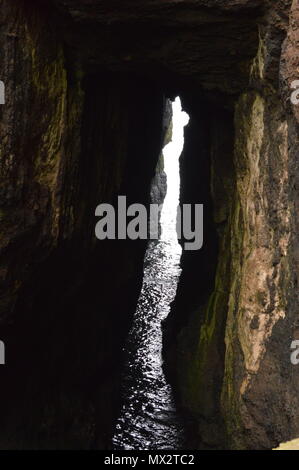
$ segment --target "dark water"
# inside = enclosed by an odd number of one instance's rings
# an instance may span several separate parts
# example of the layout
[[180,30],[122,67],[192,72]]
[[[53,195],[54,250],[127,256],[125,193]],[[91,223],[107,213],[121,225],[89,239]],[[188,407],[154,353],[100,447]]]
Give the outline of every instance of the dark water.
[[135,316],[134,324],[129,336],[127,348],[128,360],[123,380],[123,390],[125,398],[124,406],[118,422],[114,442],[114,448],[128,450],[177,449],[181,448],[184,440],[183,431],[178,419],[170,386],[166,382],[162,369],[161,348],[162,344],[161,321],[168,315],[171,302],[174,298],[180,272],[179,265],[180,251],[178,247],[174,253],[172,243],[163,240],[155,244],[150,244],[146,255],[144,281]]

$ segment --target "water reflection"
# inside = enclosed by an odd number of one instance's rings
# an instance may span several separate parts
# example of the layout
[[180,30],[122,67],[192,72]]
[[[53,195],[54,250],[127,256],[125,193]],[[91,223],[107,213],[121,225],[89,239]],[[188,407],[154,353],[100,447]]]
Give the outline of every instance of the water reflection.
[[180,274],[180,265],[181,248],[178,242],[175,228],[176,220],[176,213],[179,196],[179,166],[178,159],[183,147],[183,127],[188,121],[186,114],[181,112],[180,101],[177,99],[173,106],[174,113],[173,132],[173,141],[164,149],[165,167],[168,178],[168,189],[161,216],[162,235],[158,242],[151,242],[148,247],[145,259],[143,285],[134,319],[134,323],[130,332],[126,348],[127,356],[127,362],[123,379],[123,385],[124,405],[118,422],[114,439],[114,448],[128,450],[156,450],[160,449],[177,450],[183,448],[184,442],[184,433],[175,406],[170,386],[166,382],[162,369],[162,359],[161,355],[162,343],[161,321],[166,318],[169,312],[171,303],[174,299]]

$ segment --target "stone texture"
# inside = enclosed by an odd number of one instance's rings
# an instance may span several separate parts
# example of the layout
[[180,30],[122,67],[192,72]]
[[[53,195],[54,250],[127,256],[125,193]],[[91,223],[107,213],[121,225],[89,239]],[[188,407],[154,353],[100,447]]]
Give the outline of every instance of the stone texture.
[[63,46],[63,39],[55,29],[55,17],[52,10],[39,9],[31,3],[1,1],[1,78],[6,83],[6,105],[1,107],[1,201],[0,251],[1,255],[1,285],[0,338],[5,342],[7,365],[0,370],[1,387],[0,402],[2,421],[0,432],[0,448],[105,448],[109,446],[120,404],[119,381],[122,362],[122,349],[141,287],[143,258],[146,246],[144,242],[98,243],[94,234],[96,206],[102,202],[113,202],[118,194],[127,195],[128,201],[149,204],[150,186],[163,141],[162,125],[165,100],[161,91],[148,81],[100,70],[84,71],[75,55]]
[[291,340],[298,335],[297,307],[298,303],[298,108],[290,104],[290,83],[298,78],[298,1],[285,0],[159,0],[121,1],[78,0],[14,1],[2,0],[0,17],[1,73],[6,85],[6,105],[0,107],[1,152],[0,252],[1,256],[0,338],[6,340],[9,368],[1,369],[1,415],[0,444],[2,448],[109,448],[115,420],[120,404],[119,383],[123,346],[141,285],[144,243],[98,244],[94,237],[94,208],[101,202],[115,201],[117,194],[127,194],[129,202],[149,202],[151,183],[163,142],[163,116],[166,100],[180,93],[184,107],[191,117],[181,164],[182,187],[181,202],[205,203],[205,247],[197,254],[184,253],[182,264],[183,272],[175,304],[165,327],[165,369],[175,388],[176,397],[192,418],[192,445],[198,447],[245,449],[275,448],[279,443],[299,436],[298,372],[289,359]]
[[[164,156],[162,151],[159,158],[154,177],[151,184],[151,203],[160,205],[163,204],[167,191],[167,176],[164,170]],[[163,120],[163,132],[164,136],[163,141],[163,148],[171,142],[172,138],[172,108],[171,101],[167,99]],[[159,233],[161,228],[159,227]]]
[[[290,363],[290,345],[298,330],[297,315],[298,294],[297,287],[298,247],[297,236],[298,219],[296,185],[297,171],[297,108],[290,109],[289,101],[290,91],[286,70],[292,70],[292,78],[297,73],[286,65],[294,61],[294,33],[297,29],[293,19],[289,28],[287,19],[288,5],[279,3],[274,9],[268,12],[260,26],[260,44],[253,60],[249,79],[252,89],[243,92],[235,104],[234,115],[234,143],[229,144],[223,134],[224,130],[215,115],[211,119],[212,182],[216,230],[220,233],[218,263],[215,286],[209,297],[203,293],[191,305],[183,306],[187,288],[182,278],[177,300],[168,327],[172,332],[171,323],[176,324],[181,316],[178,339],[177,376],[184,405],[196,419],[196,425],[203,447],[221,447],[237,449],[270,449],[280,442],[297,436],[299,432],[296,416],[298,415],[298,370]],[[230,145],[234,155],[233,161],[227,164],[227,150]],[[278,84],[284,85],[282,91],[288,99],[282,100]],[[203,279],[199,276],[194,288],[198,290]],[[190,322],[186,321],[187,311],[192,312]],[[296,11],[293,4],[292,19]]]
[[192,0],[175,1],[169,0],[161,2],[149,0],[124,2],[120,1],[99,0],[84,2],[54,0],[60,8],[61,16],[66,15],[68,22],[64,22],[62,26],[66,40],[74,49],[81,50],[82,58],[89,65],[99,63],[114,70],[128,70],[157,79],[169,89],[173,88],[177,94],[177,87],[197,87],[209,91],[217,99],[219,94],[236,94],[248,83],[248,70],[250,59],[254,56],[258,42],[256,18],[266,3],[261,0],[252,1]]

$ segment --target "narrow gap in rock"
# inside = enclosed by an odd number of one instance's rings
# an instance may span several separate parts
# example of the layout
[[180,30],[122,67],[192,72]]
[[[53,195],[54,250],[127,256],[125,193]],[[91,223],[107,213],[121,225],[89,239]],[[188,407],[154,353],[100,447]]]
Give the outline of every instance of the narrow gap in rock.
[[[184,127],[189,121],[188,115],[182,111],[180,99],[176,98],[172,105],[173,116],[172,121],[172,140],[164,147],[162,161],[157,172],[166,173],[167,177],[167,191],[160,219],[161,233],[158,240],[150,240],[145,258],[143,284],[132,326],[126,346],[127,359],[123,379],[122,391],[123,395],[123,406],[117,424],[113,442],[115,449],[135,450],[168,449],[180,449],[184,448],[185,439],[182,421],[176,409],[170,385],[166,381],[162,368],[162,338],[161,323],[167,316],[170,310],[170,304],[174,300],[180,273],[180,266],[181,248],[177,239],[176,226],[176,219],[180,188],[179,160],[184,144]],[[162,175],[155,175],[154,184],[159,186],[159,182],[163,181]],[[157,187],[154,193],[159,194],[163,193],[163,188]]]

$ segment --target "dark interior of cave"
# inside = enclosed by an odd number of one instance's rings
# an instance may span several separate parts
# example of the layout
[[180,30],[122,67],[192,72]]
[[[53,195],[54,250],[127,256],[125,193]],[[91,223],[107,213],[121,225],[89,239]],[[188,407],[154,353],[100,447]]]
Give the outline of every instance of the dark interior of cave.
[[[10,172],[3,205],[10,215],[6,226],[9,242],[1,251],[1,259],[9,273],[1,285],[0,338],[5,344],[7,366],[0,368],[0,448],[8,449],[113,449],[113,436],[123,403],[121,389],[126,354],[124,350],[143,283],[145,257],[148,244],[146,240],[95,240],[95,207],[102,202],[116,205],[118,196],[126,195],[128,204],[139,203],[149,208],[151,187],[171,122],[169,105],[178,95],[191,120],[184,130],[184,147],[180,160],[180,204],[204,204],[204,245],[199,251],[182,251],[179,283],[169,314],[163,321],[163,370],[186,434],[185,448],[193,449],[251,448],[256,445],[250,426],[242,425],[242,441],[231,437],[223,410],[226,348],[227,308],[233,276],[231,272],[231,246],[240,242],[233,237],[245,217],[240,209],[240,221],[234,222],[233,214],[236,206],[237,178],[246,162],[235,163],[236,135],[236,104],[243,94],[271,94],[252,72],[252,63],[259,53],[261,30],[271,36],[268,87],[276,100],[281,46],[285,33],[272,25],[267,31],[265,2],[212,2],[168,2],[163,6],[156,1],[18,1],[14,5],[4,2],[3,19],[16,36],[16,43],[8,45],[2,61],[3,79],[20,91],[15,98],[14,120],[1,109],[0,118],[7,121],[14,142],[8,152],[16,149],[18,163]],[[218,302],[211,342],[207,350],[199,350],[200,331],[213,320],[214,302]],[[272,445],[281,437],[270,430],[263,439],[262,448]],[[204,378],[193,378],[193,367],[201,371]],[[241,367],[243,357],[240,353],[233,363]],[[242,374],[235,371],[234,379],[238,385]],[[229,414],[237,413],[233,405]]]
[[[84,227],[85,233],[76,232],[71,243],[65,241],[44,261],[42,251],[36,254],[34,275],[26,281],[15,308],[15,321],[5,329],[4,339],[12,367],[4,371],[4,380],[3,416],[7,415],[8,430],[11,422],[11,411],[6,404],[12,401],[21,419],[19,445],[26,447],[31,445],[44,446],[82,446],[81,433],[85,432],[86,446],[109,448],[114,427],[121,403],[119,393],[121,372],[123,364],[123,345],[131,323],[142,281],[142,268],[146,242],[142,240],[106,240],[91,249],[93,230],[91,211],[104,196],[113,203],[119,194],[127,196],[128,204],[136,202],[148,205],[150,185],[163,143],[163,116],[166,100],[173,98],[173,89],[179,90],[185,109],[191,114],[191,122],[185,133],[185,145],[180,165],[181,179],[181,203],[202,203],[208,208],[204,228],[205,246],[198,252],[185,252],[182,259],[182,276],[172,314],[165,325],[164,347],[168,365],[165,371],[171,382],[176,380],[171,372],[174,367],[175,355],[173,351],[175,334],[187,321],[186,310],[192,312],[196,305],[204,303],[212,291],[217,260],[217,228],[213,220],[210,187],[210,137],[212,116],[207,120],[210,105],[199,96],[195,104],[194,94],[184,93],[184,89],[159,87],[157,83],[133,73],[117,74],[96,70],[87,74],[82,83],[85,93],[83,116],[81,129],[82,145],[78,169],[69,167],[68,179],[72,179],[74,170],[80,175],[76,207],[76,223]],[[67,441],[65,434],[66,425],[73,426],[73,415],[77,406],[82,409],[82,419],[84,423],[89,412],[92,427],[100,427],[99,432],[81,427],[79,442]],[[116,193],[109,186],[109,181],[119,170],[118,165],[123,165],[123,179]],[[42,422],[47,419],[53,422],[53,429],[40,429]],[[126,148],[126,160],[122,161],[122,137]],[[99,159],[99,147],[107,160]],[[230,113],[223,111],[226,124]],[[22,255],[22,243],[15,251]],[[217,119],[223,116],[218,109]],[[89,436],[95,431],[93,441]],[[49,402],[50,410],[44,410]]]

